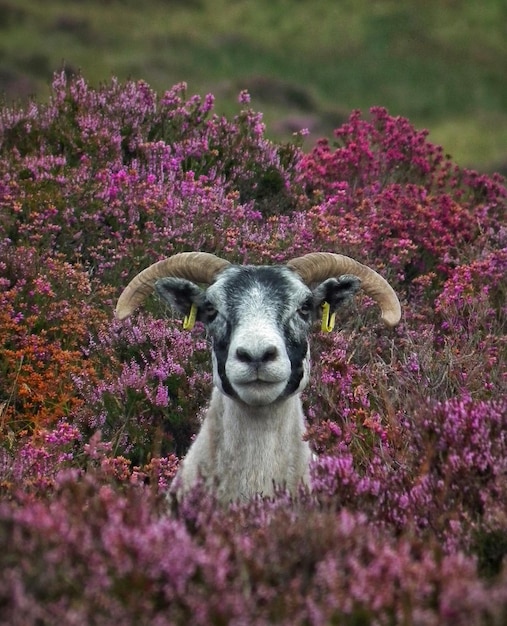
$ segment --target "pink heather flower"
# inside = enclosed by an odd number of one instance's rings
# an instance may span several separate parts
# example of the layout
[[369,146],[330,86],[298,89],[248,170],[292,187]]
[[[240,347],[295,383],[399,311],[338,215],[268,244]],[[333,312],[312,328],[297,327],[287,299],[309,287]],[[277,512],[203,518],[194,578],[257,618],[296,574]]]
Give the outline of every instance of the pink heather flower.
[[210,93],[207,93],[205,97],[204,102],[202,105],[202,111],[204,115],[212,110],[214,105],[215,99],[214,95]]
[[249,90],[242,90],[239,95],[238,98],[238,102],[242,104],[246,104],[250,103],[251,99],[251,97],[248,91]]
[[330,421],[328,425],[329,429],[335,436],[339,437],[342,435],[342,431],[338,425],[334,422]]
[[165,407],[169,406],[169,399],[167,387],[163,384],[159,384],[157,388],[154,403],[156,406]]

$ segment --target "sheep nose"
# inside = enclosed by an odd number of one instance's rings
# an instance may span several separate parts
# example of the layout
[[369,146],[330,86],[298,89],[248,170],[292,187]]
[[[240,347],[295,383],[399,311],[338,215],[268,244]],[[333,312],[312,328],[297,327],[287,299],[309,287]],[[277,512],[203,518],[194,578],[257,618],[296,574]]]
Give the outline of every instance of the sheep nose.
[[245,363],[259,365],[267,363],[276,359],[278,355],[278,349],[274,346],[270,346],[266,347],[260,347],[259,349],[238,347],[236,351],[236,356],[239,361]]

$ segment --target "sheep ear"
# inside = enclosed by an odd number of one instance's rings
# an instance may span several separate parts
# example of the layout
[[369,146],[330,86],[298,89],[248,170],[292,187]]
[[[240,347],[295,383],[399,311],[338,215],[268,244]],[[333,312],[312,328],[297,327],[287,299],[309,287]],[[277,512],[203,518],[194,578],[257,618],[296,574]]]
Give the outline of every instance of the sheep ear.
[[351,275],[343,275],[338,278],[330,278],[318,285],[313,291],[315,304],[318,309],[325,301],[329,304],[331,313],[335,311],[345,302],[353,297],[360,288],[361,282],[359,278]]
[[171,277],[167,278],[162,278],[157,281],[154,286],[156,292],[160,299],[167,303],[173,310],[182,315],[188,315],[193,304],[197,307],[197,319],[200,319],[199,313],[201,311],[203,299],[203,290],[191,281],[180,278]]

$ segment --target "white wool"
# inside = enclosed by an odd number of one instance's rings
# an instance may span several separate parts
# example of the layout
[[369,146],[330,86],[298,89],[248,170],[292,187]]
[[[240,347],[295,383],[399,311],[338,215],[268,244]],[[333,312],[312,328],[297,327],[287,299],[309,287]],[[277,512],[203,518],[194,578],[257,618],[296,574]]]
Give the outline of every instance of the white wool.
[[305,427],[303,412],[299,393],[271,405],[254,407],[239,403],[225,395],[215,386],[210,404],[200,431],[183,462],[174,483],[177,493],[181,494],[188,490],[201,476],[208,487],[215,488],[218,498],[224,502],[249,499],[256,494],[268,496],[273,494],[275,486],[287,488],[291,493],[296,493],[299,485],[309,485],[309,465],[311,454],[309,445],[303,438]]

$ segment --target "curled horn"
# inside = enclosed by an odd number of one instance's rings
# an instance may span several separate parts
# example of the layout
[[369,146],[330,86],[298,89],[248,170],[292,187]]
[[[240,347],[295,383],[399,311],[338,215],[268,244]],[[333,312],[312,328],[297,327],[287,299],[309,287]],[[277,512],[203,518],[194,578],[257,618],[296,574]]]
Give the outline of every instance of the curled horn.
[[318,252],[309,254],[288,261],[287,266],[297,272],[301,278],[307,285],[324,281],[328,278],[347,274],[355,276],[361,280],[361,286],[365,293],[377,302],[382,312],[382,319],[387,326],[395,326],[401,319],[401,307],[397,296],[393,289],[385,279],[372,269],[346,256],[330,253]]
[[115,312],[116,317],[121,320],[129,316],[153,291],[155,282],[159,279],[165,277],[176,277],[210,285],[221,270],[231,263],[212,254],[201,252],[184,252],[159,261],[146,268],[133,278],[123,291],[118,300]]

